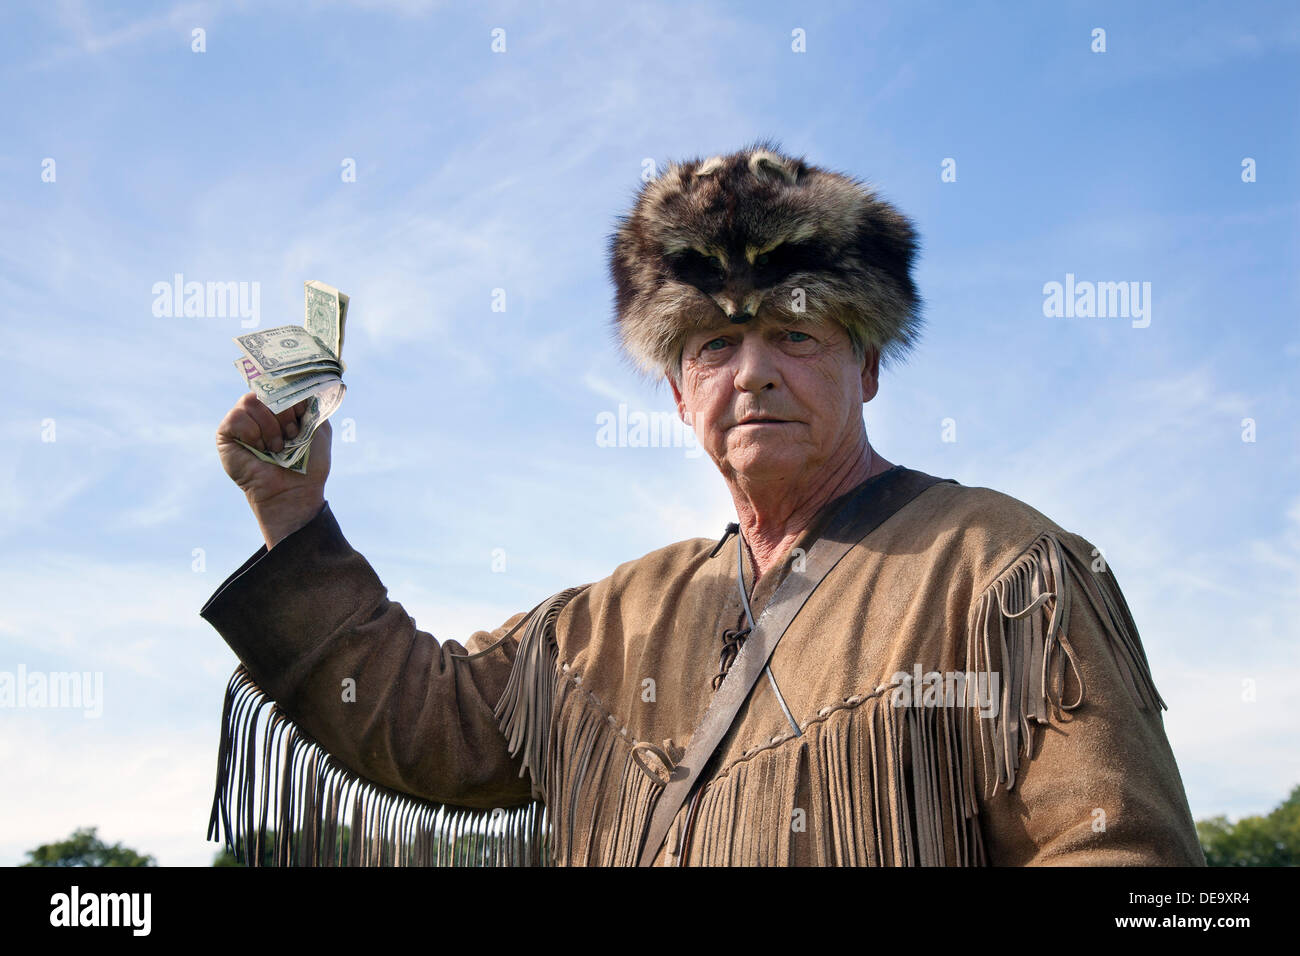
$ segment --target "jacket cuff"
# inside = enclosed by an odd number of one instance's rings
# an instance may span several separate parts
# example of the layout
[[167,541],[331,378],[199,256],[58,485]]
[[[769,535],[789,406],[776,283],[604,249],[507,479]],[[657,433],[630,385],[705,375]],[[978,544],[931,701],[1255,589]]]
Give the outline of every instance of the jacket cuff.
[[327,502],[313,519],[268,549],[263,545],[223,582],[202,607],[199,615],[214,627],[272,699],[283,702],[291,688],[286,684],[296,662],[337,630],[363,603],[376,604],[387,591],[367,562],[347,542]]

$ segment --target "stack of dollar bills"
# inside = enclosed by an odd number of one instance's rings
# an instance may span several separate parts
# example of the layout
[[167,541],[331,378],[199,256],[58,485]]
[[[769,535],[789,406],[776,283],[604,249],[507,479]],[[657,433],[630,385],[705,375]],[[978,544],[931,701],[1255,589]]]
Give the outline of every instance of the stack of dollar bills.
[[340,378],[346,367],[341,357],[349,296],[317,280],[305,282],[305,315],[303,326],[286,326],[234,337],[244,356],[235,360],[235,365],[250,388],[273,413],[278,414],[306,399],[308,403],[296,436],[286,440],[280,452],[262,451],[244,442],[239,443],[260,459],[306,475],[311,441],[314,431],[340,407],[346,388]]

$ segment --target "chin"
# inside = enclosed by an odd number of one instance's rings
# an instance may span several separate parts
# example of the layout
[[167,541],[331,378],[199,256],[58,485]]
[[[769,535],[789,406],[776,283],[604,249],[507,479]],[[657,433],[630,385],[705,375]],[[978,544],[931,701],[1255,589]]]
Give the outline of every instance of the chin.
[[790,478],[798,474],[803,460],[784,454],[774,453],[769,455],[762,454],[733,457],[732,466],[737,475],[752,480],[762,480],[766,481]]

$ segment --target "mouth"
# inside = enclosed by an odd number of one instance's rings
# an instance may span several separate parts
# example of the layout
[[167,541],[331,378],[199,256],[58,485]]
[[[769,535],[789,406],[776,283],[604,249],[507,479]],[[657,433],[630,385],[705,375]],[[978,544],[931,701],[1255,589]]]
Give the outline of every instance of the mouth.
[[787,424],[791,422],[770,418],[752,418],[737,423],[735,427],[739,427],[749,425],[764,425]]

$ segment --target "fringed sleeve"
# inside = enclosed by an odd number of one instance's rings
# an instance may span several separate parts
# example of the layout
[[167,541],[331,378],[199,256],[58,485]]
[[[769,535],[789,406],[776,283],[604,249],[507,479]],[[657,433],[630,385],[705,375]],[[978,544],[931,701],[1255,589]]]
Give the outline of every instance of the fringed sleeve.
[[997,714],[980,718],[972,710],[971,732],[963,736],[965,764],[974,768],[985,853],[992,865],[1205,865],[1183,785],[1160,715],[1165,706],[1156,689],[1134,620],[1113,572],[1101,562],[1094,571],[1094,547],[1079,535],[1055,531],[1044,533],[982,592],[971,615],[966,671],[999,675]]
[[516,613],[490,636],[481,632],[475,638],[502,639],[493,653],[466,657],[463,646],[419,630],[400,604],[393,602],[368,562],[348,544],[327,504],[314,520],[270,549],[257,552],[217,590],[201,611],[241,659],[226,693],[209,840],[221,824],[227,848],[248,865],[353,865],[526,864],[544,862],[544,808],[532,801],[521,762],[510,755],[493,714],[510,674],[519,637],[509,635],[530,616]]

